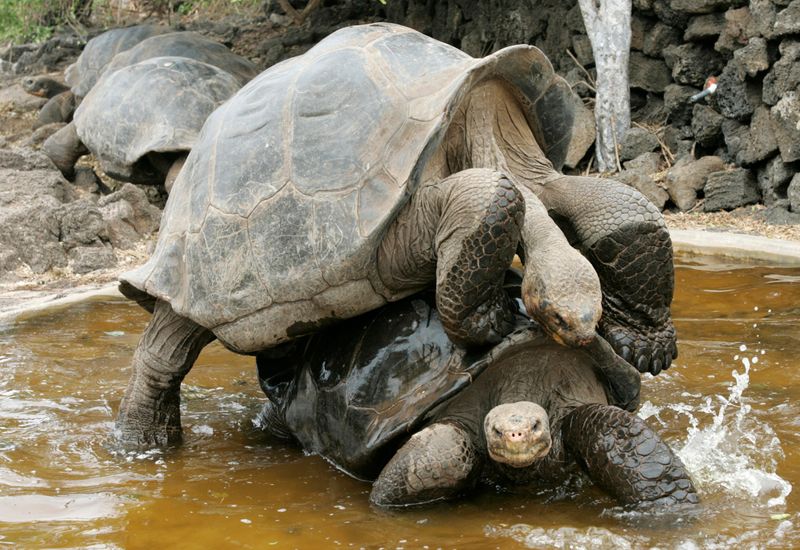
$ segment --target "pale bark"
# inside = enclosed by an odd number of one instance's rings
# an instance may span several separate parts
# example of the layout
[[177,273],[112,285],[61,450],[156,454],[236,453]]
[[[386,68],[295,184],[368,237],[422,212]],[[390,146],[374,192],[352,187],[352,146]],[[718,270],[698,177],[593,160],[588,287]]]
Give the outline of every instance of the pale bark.
[[628,68],[631,37],[631,0],[579,0],[585,26],[592,45],[597,75],[595,113],[597,131],[595,148],[597,162],[599,170],[604,172],[618,169],[617,147],[621,142],[630,126],[630,98]]

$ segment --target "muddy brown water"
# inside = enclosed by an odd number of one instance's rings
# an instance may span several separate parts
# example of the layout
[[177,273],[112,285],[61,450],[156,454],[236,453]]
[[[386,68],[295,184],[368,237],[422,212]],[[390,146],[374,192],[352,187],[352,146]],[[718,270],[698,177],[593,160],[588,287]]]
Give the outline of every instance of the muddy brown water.
[[792,489],[800,480],[800,269],[734,265],[696,259],[679,262],[674,313],[680,337],[680,358],[666,374],[645,380],[641,416],[679,451],[700,488],[704,504],[691,514],[643,514],[618,508],[600,492],[577,481],[561,489],[532,494],[486,487],[462,501],[399,512],[378,511],[367,504],[369,486],[346,476],[321,459],[263,437],[251,424],[263,398],[257,386],[253,359],[232,354],[215,344],[207,348],[186,380],[183,391],[185,444],[175,451],[120,455],[112,452],[107,440],[129,373],[129,360],[148,316],[134,305],[121,301],[87,303],[0,328],[0,546],[27,548],[504,548],[649,548],[800,547],[800,498]]

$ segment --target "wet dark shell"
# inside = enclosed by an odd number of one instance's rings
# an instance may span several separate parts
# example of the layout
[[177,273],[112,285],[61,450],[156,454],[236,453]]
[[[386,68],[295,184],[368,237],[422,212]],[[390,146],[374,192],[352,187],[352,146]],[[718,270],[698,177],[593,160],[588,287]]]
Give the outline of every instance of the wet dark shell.
[[305,450],[321,455],[352,476],[363,479],[373,479],[403,441],[421,427],[429,413],[468,386],[488,365],[510,353],[521,343],[550,343],[549,339],[520,317],[520,328],[486,353],[467,353],[452,344],[442,326],[434,306],[433,295],[427,293],[398,302],[327,329],[276,353],[286,354],[283,359],[270,352],[258,356],[259,374],[262,387],[272,403],[281,410],[288,428]]

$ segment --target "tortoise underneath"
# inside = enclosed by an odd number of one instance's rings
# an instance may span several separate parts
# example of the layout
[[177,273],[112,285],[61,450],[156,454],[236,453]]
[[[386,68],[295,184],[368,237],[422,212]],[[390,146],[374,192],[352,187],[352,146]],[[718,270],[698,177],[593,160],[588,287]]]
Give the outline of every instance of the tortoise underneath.
[[[258,357],[259,379],[269,400],[259,418],[263,428],[275,436],[295,439],[307,450],[321,455],[355,478],[375,480],[370,499],[379,506],[405,506],[456,497],[474,487],[480,479],[518,487],[535,487],[563,482],[578,466],[598,485],[623,504],[677,505],[698,503],[697,493],[680,459],[639,417],[614,405],[636,409],[640,384],[639,375],[600,338],[586,350],[560,346],[547,337],[521,312],[514,331],[495,347],[481,353],[467,353],[450,342],[429,293],[405,299]],[[509,288],[519,298],[518,282]]]

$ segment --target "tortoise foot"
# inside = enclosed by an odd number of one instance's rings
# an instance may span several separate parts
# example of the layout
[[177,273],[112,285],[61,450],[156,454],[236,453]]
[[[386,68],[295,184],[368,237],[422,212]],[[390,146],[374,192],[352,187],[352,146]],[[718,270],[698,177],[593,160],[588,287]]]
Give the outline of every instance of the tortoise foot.
[[599,332],[611,345],[614,350],[624,359],[642,373],[650,373],[655,375],[669,367],[678,354],[675,329],[670,319],[662,326],[655,330],[645,330],[640,327],[634,328],[608,321],[604,319],[601,323]]
[[473,481],[477,463],[476,453],[470,437],[462,428],[449,424],[438,423],[429,426],[412,436],[383,469],[374,484],[370,496],[370,501],[375,505],[385,507],[418,505],[454,497],[469,486]]

